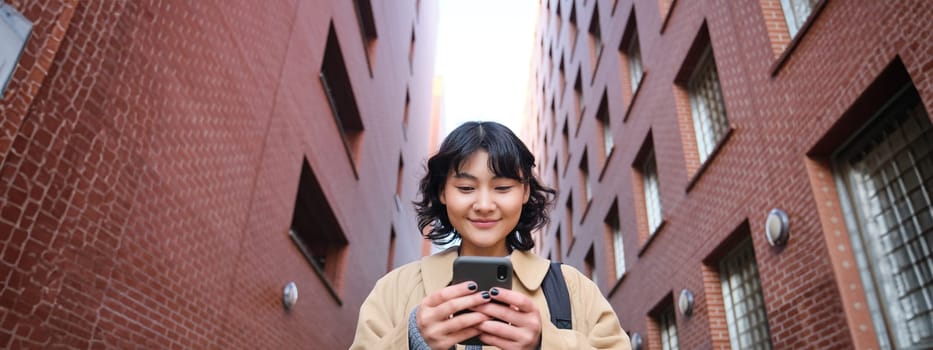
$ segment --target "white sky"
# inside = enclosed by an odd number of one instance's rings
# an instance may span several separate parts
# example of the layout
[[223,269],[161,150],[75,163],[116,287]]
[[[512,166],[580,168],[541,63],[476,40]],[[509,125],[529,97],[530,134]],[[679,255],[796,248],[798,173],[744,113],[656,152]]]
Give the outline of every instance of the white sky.
[[524,109],[528,75],[534,39],[535,22],[538,14],[538,0],[439,0],[439,26],[435,73],[444,79],[444,107],[445,119],[441,139],[463,122],[474,120],[490,120],[499,122],[511,128],[514,133],[520,136],[522,115]]

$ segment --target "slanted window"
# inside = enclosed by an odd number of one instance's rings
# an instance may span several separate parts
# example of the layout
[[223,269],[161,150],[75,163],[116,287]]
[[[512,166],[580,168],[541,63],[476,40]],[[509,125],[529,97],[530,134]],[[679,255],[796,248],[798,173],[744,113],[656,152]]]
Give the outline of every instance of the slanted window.
[[790,37],[794,37],[812,13],[815,6],[819,0],[781,0],[781,6],[784,13],[784,17],[787,24],[788,30]]
[[348,241],[308,161],[304,158],[301,172],[289,235],[293,241],[312,266],[338,304],[342,304],[340,297],[340,292],[342,288],[342,274],[344,269],[346,252]]
[[639,87],[644,73],[642,64],[641,53],[634,8],[630,16],[628,25],[619,50],[622,51],[626,59],[629,73],[629,83],[633,96]]
[[594,283],[598,284],[599,280],[598,279],[598,275],[595,270],[596,270],[595,260],[594,253],[594,246],[591,244],[586,255],[584,259],[584,272],[588,278],[590,278]]
[[402,206],[402,202],[401,198],[402,194],[404,168],[404,161],[400,152],[399,157],[397,175],[397,179],[395,195],[395,199],[396,207],[397,211],[400,211]]
[[565,229],[566,237],[568,241],[568,247],[567,254],[574,243],[573,220],[574,216],[573,203],[573,194],[569,193],[565,207],[566,211],[565,212]]
[[652,235],[657,231],[661,223],[662,215],[662,211],[660,199],[659,188],[658,172],[656,163],[654,150],[652,148],[645,157],[640,169],[644,189],[643,194],[648,228],[648,232]]
[[413,73],[413,64],[415,57],[415,49],[416,39],[415,30],[415,26],[413,25],[411,30],[409,55],[408,60],[409,61],[410,73]]
[[649,313],[650,321],[650,343],[660,345],[660,349],[665,350],[677,350],[679,347],[675,315],[675,309],[673,301],[673,296],[669,294]]
[[724,307],[729,333],[731,349],[772,349],[768,323],[753,246],[751,239],[746,239],[723,258],[719,264],[720,281]]
[[577,18],[576,10],[575,1],[571,1],[571,10],[569,20],[570,27],[569,30],[569,36],[570,44],[571,56],[572,58],[575,51],[576,42],[578,33]]
[[588,208],[593,196],[591,184],[589,180],[589,170],[588,161],[587,150],[584,150],[579,166],[580,185],[585,195],[580,199],[582,199],[581,203],[583,208]]
[[878,112],[872,121],[833,157],[840,179],[840,193],[848,227],[877,336],[883,348],[902,349],[933,348],[933,224],[933,131],[929,115],[914,87],[909,85],[898,92]]
[[371,2],[370,0],[354,0],[356,13],[363,39],[363,44],[366,55],[368,69],[371,77],[373,76],[372,64],[375,60],[376,40],[378,38]]
[[610,254],[613,258],[614,277],[618,279],[622,277],[626,270],[623,239],[620,224],[617,200],[614,200],[612,205],[604,220],[604,226],[607,238],[606,241],[611,242],[611,246]]
[[565,122],[562,131],[563,155],[563,159],[565,172],[569,162],[570,154],[569,135],[568,118],[565,118]]
[[396,233],[393,227],[390,232],[389,248],[388,249],[387,264],[386,271],[387,273],[393,270],[394,268],[395,249],[396,243]]
[[363,130],[363,124],[340,47],[333,24],[331,23],[320,73],[320,80],[329,103],[336,123],[340,133],[355,176],[358,178],[357,165],[362,146]]
[[589,29],[590,42],[589,42],[591,61],[592,72],[595,72],[599,63],[601,54],[603,49],[603,45],[601,35],[600,23],[598,6],[598,2],[594,7]]
[[577,122],[575,134],[579,136],[580,123],[582,120],[583,113],[585,108],[583,97],[582,71],[579,68],[578,70],[574,86],[574,111],[576,114]]
[[403,137],[407,140],[407,135],[409,123],[410,115],[410,106],[411,104],[410,91],[407,87],[406,89],[405,102],[403,114],[402,129],[403,133]]
[[606,93],[605,89],[596,115],[602,140],[601,156],[603,165],[605,168],[605,165],[614,148],[614,139],[613,139],[608,108],[607,91]]
[[718,144],[725,136],[730,127],[727,119],[718,74],[710,45],[701,57],[693,76],[688,83],[688,90],[699,158],[701,164],[707,160]]
[[673,304],[658,315],[658,324],[660,333],[661,349],[664,350],[678,350],[678,341],[675,314]]

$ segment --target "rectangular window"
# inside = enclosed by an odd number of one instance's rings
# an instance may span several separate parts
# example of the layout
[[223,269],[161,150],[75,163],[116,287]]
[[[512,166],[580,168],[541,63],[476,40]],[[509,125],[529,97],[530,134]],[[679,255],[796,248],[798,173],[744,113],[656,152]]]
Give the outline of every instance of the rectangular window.
[[806,21],[812,12],[814,7],[819,0],[781,0],[781,5],[787,25],[790,37],[793,38]]
[[659,184],[657,168],[654,152],[653,148],[649,152],[645,159],[641,170],[644,187],[644,191],[645,203],[649,233],[652,235],[656,232],[661,223],[662,213],[659,190]]
[[348,242],[344,233],[308,161],[304,158],[299,181],[291,226],[289,232],[290,237],[321,279],[338,304],[342,303],[339,296],[341,288],[343,268]]
[[929,116],[915,88],[909,85],[885,106],[870,124],[833,158],[840,176],[839,186],[853,247],[878,338],[883,348],[914,349],[933,347],[933,204],[930,197],[933,192],[933,131]]
[[730,128],[727,118],[715,62],[712,52],[711,46],[708,46],[698,62],[693,75],[687,86],[690,102],[699,159],[701,164],[707,160],[718,144],[725,136]]
[[720,281],[730,341],[732,349],[772,349],[768,324],[753,246],[751,239],[747,239],[722,259],[719,264]]

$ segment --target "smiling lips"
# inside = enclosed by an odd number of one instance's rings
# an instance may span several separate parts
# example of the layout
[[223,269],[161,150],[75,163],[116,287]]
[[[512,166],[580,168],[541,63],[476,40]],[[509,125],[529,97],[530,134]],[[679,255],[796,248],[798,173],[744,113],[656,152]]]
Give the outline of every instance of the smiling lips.
[[472,224],[472,225],[480,229],[488,229],[493,227],[497,224],[498,220],[484,219],[471,219],[469,220]]

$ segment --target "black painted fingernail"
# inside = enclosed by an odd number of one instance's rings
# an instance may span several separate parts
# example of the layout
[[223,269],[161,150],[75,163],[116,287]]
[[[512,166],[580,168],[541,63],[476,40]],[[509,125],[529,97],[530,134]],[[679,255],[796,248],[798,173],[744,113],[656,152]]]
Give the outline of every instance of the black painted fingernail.
[[481,295],[483,299],[490,299],[490,295],[489,292],[484,291]]
[[475,291],[477,289],[477,285],[475,283],[472,283],[468,284],[468,289],[472,291]]
[[499,290],[497,288],[493,288],[490,290],[490,294],[493,296],[497,296],[499,294]]

